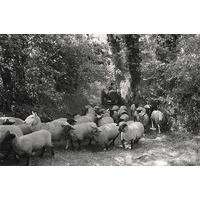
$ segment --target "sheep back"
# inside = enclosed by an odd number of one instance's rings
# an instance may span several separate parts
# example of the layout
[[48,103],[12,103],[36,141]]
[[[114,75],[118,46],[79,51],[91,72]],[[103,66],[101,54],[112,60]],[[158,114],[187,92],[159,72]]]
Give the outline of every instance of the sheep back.
[[114,123],[108,123],[110,124],[105,124],[102,126],[97,129],[99,129],[98,136],[95,136],[95,140],[99,142],[101,144],[108,143],[109,141],[110,140],[115,139],[119,134],[118,126]]
[[100,119],[99,118],[98,125],[99,126],[101,126],[105,124],[114,123],[114,121],[112,117],[106,116],[108,117],[104,117]]
[[20,155],[21,154],[26,153],[30,155],[31,155],[33,150],[37,150],[43,148],[44,146],[48,147],[52,147],[51,138],[51,134],[49,131],[45,130],[39,130],[24,136],[18,137],[13,140],[13,148],[16,153]]
[[142,123],[138,122],[132,122],[128,124],[127,123],[128,127],[127,131],[121,133],[121,140],[129,141],[132,140],[137,140],[142,137],[142,136],[144,133],[144,127]]
[[97,129],[97,125],[93,122],[88,122],[86,123],[77,124],[73,126],[73,130],[70,130],[70,134],[72,138],[73,139],[78,140],[76,139],[80,140],[84,140],[86,138],[90,138],[92,137],[92,133],[96,127],[96,131]]

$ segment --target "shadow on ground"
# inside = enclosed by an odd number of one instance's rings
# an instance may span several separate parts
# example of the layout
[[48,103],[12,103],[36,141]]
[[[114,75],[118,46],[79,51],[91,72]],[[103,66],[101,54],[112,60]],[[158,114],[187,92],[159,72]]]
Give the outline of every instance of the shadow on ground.
[[[182,166],[185,165],[199,165],[198,146],[196,140],[194,136],[171,133],[167,133],[160,135],[154,133],[150,133],[152,134],[147,134],[135,145],[133,150],[127,149],[122,149],[119,139],[116,142],[115,147],[108,151],[105,151],[100,147],[97,148],[95,145],[88,146],[84,146],[81,151],[77,151],[65,150],[64,144],[56,145],[55,151],[55,155],[52,159],[49,152],[45,152],[44,156],[43,158],[39,158],[37,153],[32,157],[31,162],[31,166],[156,166],[165,165],[163,166],[174,165]],[[14,166],[18,165],[20,166],[25,164],[25,159],[21,159],[17,165],[12,155],[6,162],[1,162],[0,165],[7,166]]]

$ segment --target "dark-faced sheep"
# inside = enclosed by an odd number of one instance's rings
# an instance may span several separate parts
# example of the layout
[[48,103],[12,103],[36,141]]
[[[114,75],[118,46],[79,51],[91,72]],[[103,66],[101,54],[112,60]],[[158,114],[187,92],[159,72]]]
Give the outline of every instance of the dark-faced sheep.
[[[74,144],[72,143],[76,141],[78,144],[78,150],[82,149],[81,148],[81,142],[85,140],[85,139],[89,139],[89,140],[93,139],[94,134],[96,134],[97,129],[97,125],[93,122],[86,122],[88,123],[83,123],[74,125],[73,127],[69,127],[68,132],[67,134],[69,135],[68,138],[70,140],[72,147],[73,150],[74,148]],[[67,144],[66,149],[69,147],[69,144]]]
[[127,141],[125,142],[130,142],[131,144],[131,149],[133,149],[134,142],[135,143],[137,143],[144,133],[144,127],[142,123],[138,122],[135,122],[132,121],[128,122],[124,122],[120,123],[119,127],[119,131],[121,134],[121,140],[123,148],[125,148],[124,142]]
[[108,123],[110,124],[105,124],[102,126],[98,128],[97,133],[98,134],[94,135],[94,140],[100,144],[100,145],[105,147],[105,148],[107,151],[110,145],[114,146],[115,139],[118,137],[119,133],[118,127],[117,124],[113,123]]
[[27,160],[26,165],[29,165],[30,158],[32,154],[33,151],[38,150],[42,150],[40,156],[41,157],[42,157],[44,153],[46,148],[50,148],[52,157],[54,155],[53,146],[51,140],[51,134],[49,131],[45,130],[40,130],[24,136],[20,136],[20,137],[15,134],[8,132],[5,139],[9,144],[9,141],[12,145],[13,149],[16,154],[20,156],[25,155]]

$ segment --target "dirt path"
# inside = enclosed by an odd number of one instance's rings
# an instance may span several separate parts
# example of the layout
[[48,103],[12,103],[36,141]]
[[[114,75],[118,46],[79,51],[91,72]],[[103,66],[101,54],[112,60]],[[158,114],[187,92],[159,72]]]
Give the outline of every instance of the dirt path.
[[[118,140],[116,147],[108,151],[105,151],[101,149],[88,148],[81,151],[68,151],[64,150],[63,146],[57,147],[55,150],[55,155],[52,159],[47,151],[42,159],[37,156],[33,156],[31,163],[31,165],[36,166],[101,166],[129,166],[140,165],[144,166],[159,165],[199,165],[198,157],[198,153],[197,142],[196,137],[188,136],[184,136],[180,134],[168,133],[169,134],[159,135],[159,136],[155,134],[151,135],[147,135],[141,139],[139,143],[135,146],[133,150],[127,149],[123,149],[120,147],[120,143]],[[1,165],[17,165],[11,158],[5,163],[1,163]],[[25,161],[22,159],[18,165],[24,165]]]

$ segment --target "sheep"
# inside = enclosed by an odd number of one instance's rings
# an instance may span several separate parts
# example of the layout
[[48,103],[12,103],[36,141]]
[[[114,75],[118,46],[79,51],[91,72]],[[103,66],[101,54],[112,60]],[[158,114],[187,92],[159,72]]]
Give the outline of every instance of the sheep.
[[15,125],[0,125],[0,150],[4,155],[3,159],[7,158],[11,151],[12,150],[10,146],[4,143],[3,143],[6,136],[7,136],[8,132],[9,131],[14,133],[18,136],[22,136],[23,134],[22,130],[17,126]]
[[83,115],[85,116],[81,116],[77,118],[76,119],[76,124],[86,123],[89,122],[93,122],[93,117],[90,115]]
[[129,121],[129,115],[126,113],[122,114],[119,118],[119,122],[124,121],[125,122]]
[[115,123],[114,122],[113,118],[109,116],[103,116],[105,115],[101,116],[98,118],[98,125],[99,127],[105,124],[111,123]]
[[140,122],[145,126],[143,127],[147,127],[147,126],[149,123],[149,117],[147,113],[146,108],[140,107],[138,107],[135,112],[134,115],[134,120]]
[[13,117],[0,117],[0,125],[19,125],[24,123],[24,121],[22,119]]
[[83,115],[85,115],[88,111],[89,108],[93,108],[92,107],[91,105],[85,105],[83,109],[82,110]]
[[[119,132],[118,127],[116,123],[108,123],[110,124],[105,124],[102,126],[98,128],[97,133],[97,134],[93,136],[95,141],[99,143],[100,145],[105,146],[105,149],[108,150],[108,148],[110,145],[114,146],[114,143],[119,134]],[[110,140],[111,142],[109,145]]]
[[161,133],[160,129],[162,124],[164,120],[164,115],[161,111],[157,110],[154,110],[151,115],[151,120],[152,128],[150,129],[155,130],[154,123],[155,123],[158,128],[159,135]]
[[124,114],[128,114],[127,109],[121,108],[118,110],[118,113],[119,117]]
[[[83,123],[74,125],[73,127],[69,127],[68,132],[68,139],[71,141],[72,149],[74,149],[73,141],[77,141],[78,143],[78,150],[82,149],[81,148],[81,142],[86,139],[92,139],[94,134],[97,132],[97,125],[93,122],[86,122],[88,123]],[[66,146],[66,150],[68,147],[68,143]]]
[[110,109],[113,111],[118,111],[119,110],[119,106],[115,105]]
[[26,161],[26,165],[29,165],[30,159],[31,156],[33,151],[38,150],[42,150],[40,156],[41,157],[42,157],[44,153],[46,148],[50,148],[51,152],[51,155],[54,156],[54,152],[53,147],[51,140],[51,134],[49,131],[45,130],[41,130],[32,133],[28,135],[22,136],[20,137],[15,134],[11,133],[9,132],[11,131],[7,131],[7,135],[5,139],[6,140],[12,144],[12,147],[15,153],[19,156],[25,155],[27,160]]
[[127,141],[127,142],[131,142],[131,149],[133,149],[133,144],[136,143],[137,143],[144,133],[144,127],[142,123],[138,122],[128,121],[130,122],[124,122],[120,123],[119,127],[119,131],[121,134],[121,142],[124,149],[125,147],[124,142]]
[[21,128],[15,125],[0,125],[0,145],[1,143],[4,139],[8,133],[8,131],[15,133],[17,136],[22,136],[23,134],[22,130],[20,129]]
[[60,118],[55,120],[51,121],[53,122],[58,121],[64,122],[67,122],[72,125],[74,125],[77,121],[75,119],[71,118],[71,119],[64,118]]
[[118,111],[114,110],[115,111],[111,111],[111,116],[116,124],[117,122],[118,124],[118,117],[119,119]]
[[95,122],[97,118],[96,117],[96,113],[94,109],[95,108],[90,107],[90,109],[89,107],[85,115],[78,117],[74,120],[76,120],[76,124],[79,124],[89,122]]
[[32,115],[28,116],[25,120],[25,123],[30,125],[33,131],[37,131],[42,129],[47,130],[51,133],[53,142],[54,141],[59,141],[64,138],[66,141],[66,137],[65,128],[62,126],[65,125],[70,127],[73,126],[68,123],[69,122],[61,121],[53,121],[46,123],[41,123],[41,121],[38,115],[36,115],[38,114],[33,112]]
[[127,107],[124,105],[123,105],[118,109],[121,110],[126,110],[127,112]]

